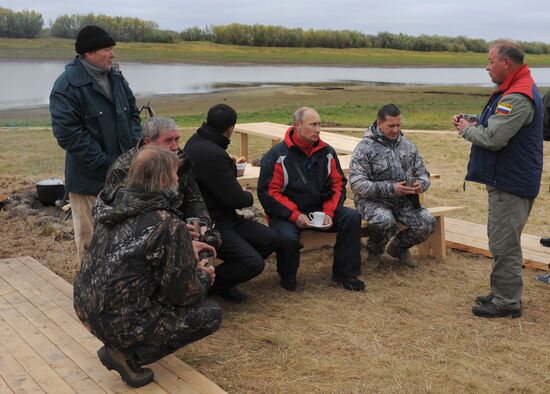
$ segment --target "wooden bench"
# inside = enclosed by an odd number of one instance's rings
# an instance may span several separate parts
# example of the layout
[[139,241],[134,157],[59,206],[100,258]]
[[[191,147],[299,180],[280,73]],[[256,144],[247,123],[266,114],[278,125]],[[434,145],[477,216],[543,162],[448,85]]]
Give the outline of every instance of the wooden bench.
[[[273,146],[282,140],[289,126],[268,122],[236,124],[235,132],[241,135],[241,154],[249,161],[248,139],[249,135],[270,139]],[[445,229],[444,216],[449,213],[458,210],[463,207],[436,207],[428,209],[437,220],[436,230],[428,240],[419,246],[419,256],[426,256],[431,252],[436,259],[441,260],[446,257],[445,238]],[[335,149],[339,155],[340,165],[345,175],[349,177],[349,169],[351,158],[351,154],[362,138],[322,131],[321,138]],[[305,249],[327,245],[335,245],[335,233],[306,230],[301,237]],[[239,183],[245,187],[257,187],[260,169],[248,163],[244,175],[238,178]],[[366,236],[367,223],[363,221],[363,236]],[[440,179],[440,174],[431,174],[430,179]],[[353,201],[349,200],[345,203],[354,208]],[[420,199],[423,204],[425,194],[420,194]],[[348,183],[348,194],[352,194]]]
[[[423,257],[429,256],[430,252],[437,261],[443,260],[446,256],[445,223],[445,215],[452,212],[463,209],[463,207],[458,206],[454,207],[439,207],[427,208],[430,213],[436,218],[436,227],[434,232],[428,240],[418,246],[418,256]],[[301,242],[305,250],[310,250],[318,248],[322,246],[334,246],[336,239],[336,233],[312,230],[305,230],[301,236]],[[366,221],[362,221],[361,237],[368,237],[367,230],[368,224]],[[347,200],[345,205],[354,208],[353,201]]]

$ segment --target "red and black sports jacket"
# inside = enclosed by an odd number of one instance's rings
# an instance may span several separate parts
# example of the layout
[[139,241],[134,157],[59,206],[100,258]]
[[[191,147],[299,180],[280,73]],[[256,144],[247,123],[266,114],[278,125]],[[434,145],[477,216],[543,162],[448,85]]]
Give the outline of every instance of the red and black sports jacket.
[[257,193],[259,200],[268,216],[273,216],[293,221],[302,213],[306,214],[316,211],[322,211],[333,218],[334,212],[342,207],[346,197],[345,192],[346,179],[341,168],[336,152],[331,146],[320,140],[315,144],[309,156],[293,142],[294,129],[292,127],[287,130],[284,140],[272,148],[262,159]]

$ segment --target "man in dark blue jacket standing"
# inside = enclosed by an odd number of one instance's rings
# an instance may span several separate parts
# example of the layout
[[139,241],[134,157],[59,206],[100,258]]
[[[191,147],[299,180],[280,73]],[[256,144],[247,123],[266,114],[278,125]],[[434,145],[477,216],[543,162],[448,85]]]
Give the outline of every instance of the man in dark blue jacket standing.
[[140,137],[141,131],[139,112],[136,106],[135,98],[127,82],[113,62],[115,41],[106,31],[99,27],[89,25],[82,28],[76,38],[75,49],[78,54],[73,61],[66,65],[65,70],[55,81],[50,97],[50,108],[53,132],[60,146],[66,151],[65,168],[65,184],[70,198],[78,257],[81,261],[90,242],[93,228],[92,208],[99,191],[103,188],[107,171],[110,165],[119,155],[135,146]]
[[521,300],[523,288],[521,235],[540,187],[543,159],[543,114],[542,101],[537,87],[531,77],[529,68],[524,63],[524,50],[517,44],[511,41],[501,40],[493,43],[489,49],[487,70],[493,82],[499,86],[494,92],[480,115],[472,121],[461,114],[455,115],[452,120],[460,136],[472,143],[470,159],[466,179],[486,185],[489,199],[488,228],[489,248],[493,256],[493,267],[490,278],[491,294],[475,298],[476,306],[472,309],[473,315],[490,318],[507,316],[520,317],[522,313],[522,304]]

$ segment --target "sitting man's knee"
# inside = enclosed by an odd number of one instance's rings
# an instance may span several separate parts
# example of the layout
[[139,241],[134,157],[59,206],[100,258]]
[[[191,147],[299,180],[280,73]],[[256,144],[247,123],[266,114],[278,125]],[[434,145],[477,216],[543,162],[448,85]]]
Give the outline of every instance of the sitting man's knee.
[[378,218],[368,221],[368,226],[369,232],[372,231],[379,233],[392,233],[397,231],[398,227],[396,220],[392,217],[388,216],[383,218]]
[[263,271],[265,267],[265,263],[264,259],[260,256],[257,257],[259,258],[250,259],[250,260],[246,266],[246,270],[248,271],[250,278],[260,275]]

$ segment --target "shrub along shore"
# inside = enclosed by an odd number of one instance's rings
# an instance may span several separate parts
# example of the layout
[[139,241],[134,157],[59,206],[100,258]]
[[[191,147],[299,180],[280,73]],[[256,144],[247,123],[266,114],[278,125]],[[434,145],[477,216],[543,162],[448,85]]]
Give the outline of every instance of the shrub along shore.
[[[164,43],[118,42],[116,48],[117,58],[127,62],[161,63],[246,64],[305,65],[366,67],[484,67],[487,60],[486,53],[462,52],[427,52],[374,48],[352,48],[346,49],[324,48],[293,48],[226,45],[203,41],[181,41],[173,43]],[[29,59],[38,60],[67,60],[74,56],[74,40],[49,37],[32,39],[0,38],[0,61]],[[543,67],[550,67],[550,54],[532,55],[527,54],[525,59],[530,66]]]

